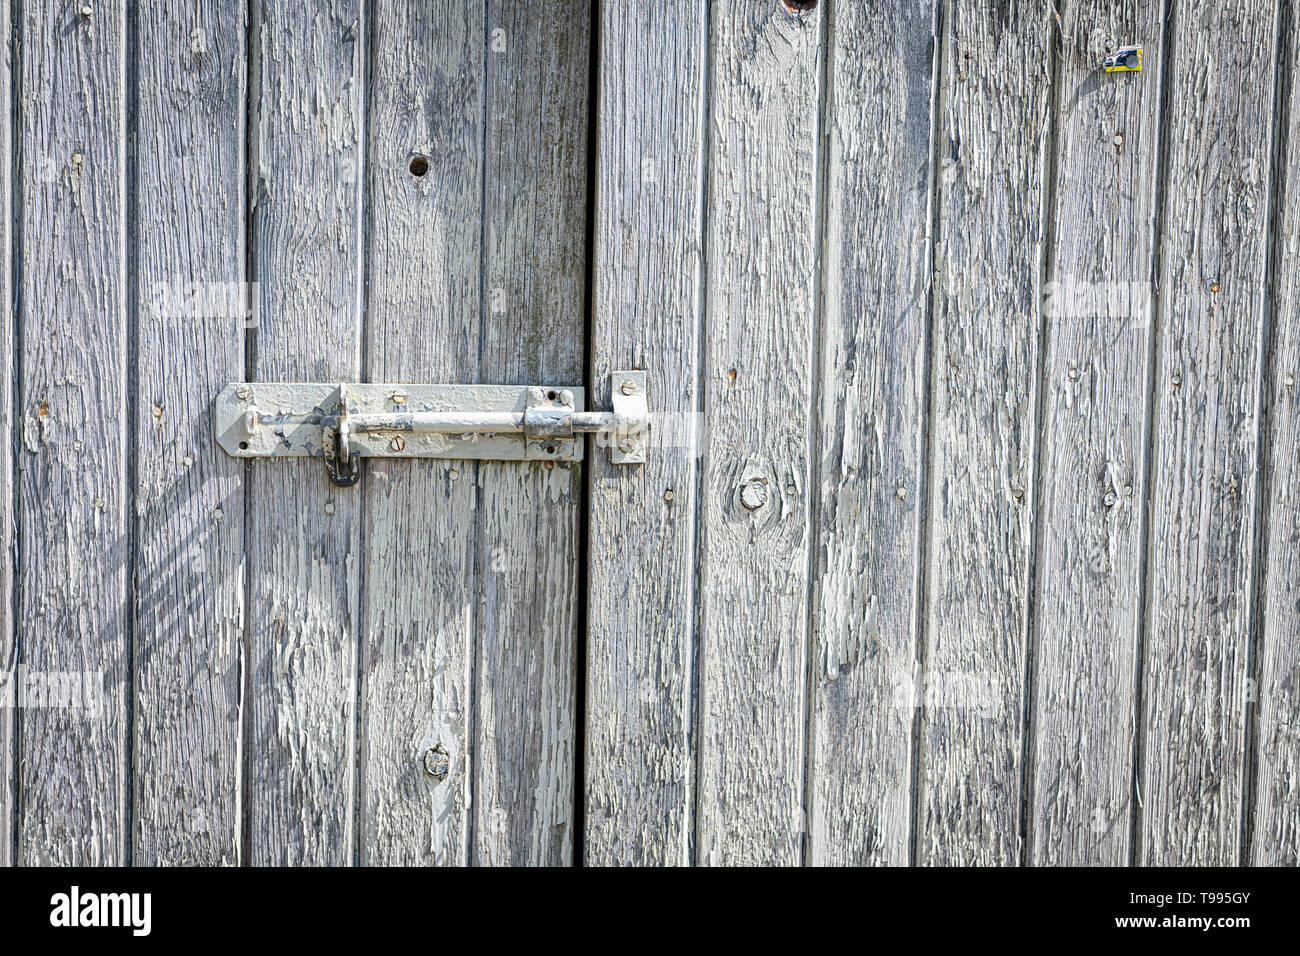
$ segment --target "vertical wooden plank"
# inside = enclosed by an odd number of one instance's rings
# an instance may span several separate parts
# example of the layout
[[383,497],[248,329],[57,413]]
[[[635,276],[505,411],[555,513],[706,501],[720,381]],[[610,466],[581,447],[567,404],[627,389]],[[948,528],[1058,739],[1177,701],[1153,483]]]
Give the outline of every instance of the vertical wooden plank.
[[1263,557],[1262,624],[1259,652],[1259,683],[1253,695],[1256,711],[1256,807],[1250,864],[1263,866],[1300,865],[1300,678],[1300,487],[1300,114],[1294,109],[1300,53],[1300,19],[1293,3],[1284,6],[1283,45],[1277,67],[1282,71],[1281,96],[1275,107],[1280,123],[1281,188],[1274,198],[1274,283],[1269,319],[1271,323],[1271,360],[1266,371],[1266,437]]
[[1049,90],[1048,45],[1055,24],[1047,7],[1027,0],[952,0],[946,9],[941,61],[934,331],[930,370],[931,406],[926,588],[923,636],[922,700],[916,862],[926,864],[1009,864],[1018,862],[1028,573],[1032,533],[1032,483],[1038,329],[1038,261],[1043,154]]
[[712,6],[712,57],[704,410],[709,434],[702,464],[699,755],[697,861],[712,864],[794,864],[800,859],[804,819],[803,794],[811,421],[817,227],[816,198],[821,12],[793,19],[777,3],[719,3]]
[[[251,676],[247,694],[250,711],[247,798],[250,863],[259,864],[338,864],[352,861],[356,644],[359,618],[360,503],[368,483],[349,489],[334,488],[318,460],[253,462],[249,522]],[[252,26],[258,69],[251,163],[255,173],[253,258],[259,305],[255,378],[262,381],[357,382],[360,373],[359,262],[360,245],[359,190],[363,120],[361,78],[364,43],[359,0],[263,0]]]
[[1261,346],[1277,4],[1272,0],[1203,1],[1178,4],[1171,23],[1172,80],[1167,108],[1166,170],[1155,392],[1147,637],[1144,659],[1140,863],[1151,865],[1236,865],[1240,856],[1248,657],[1255,551]]
[[76,5],[24,5],[18,29],[21,57],[18,139],[22,159],[19,234],[23,242],[18,323],[21,330],[18,519],[24,538],[22,566],[18,569],[20,661],[30,680],[49,681],[60,673],[99,692],[97,708],[26,705],[19,720],[20,785],[19,854],[23,864],[120,865],[128,860],[128,799],[130,782],[127,593],[130,556],[127,473],[127,332],[125,221],[125,14],[122,2],[101,2],[87,18]]
[[[15,309],[0,309],[0,444],[0,548],[5,558],[0,570],[0,866],[15,866],[14,843],[16,764],[15,738],[18,648],[13,618],[14,576],[18,545],[14,511],[13,462],[12,450],[16,439],[14,417]],[[0,301],[13,304],[13,187],[14,163],[13,118],[0,129],[0,260],[5,264],[0,272]],[[0,54],[0,100],[13,105],[13,32],[8,32]],[[12,30],[11,9],[9,0],[0,0],[0,23],[7,32]]]
[[[363,651],[362,862],[376,864],[467,863],[470,814],[470,679],[477,596],[475,557],[476,505],[475,462],[373,459],[368,464],[366,512],[366,622]],[[368,228],[367,379],[381,382],[469,382],[477,380],[480,316],[484,13],[482,5],[446,2],[432,5],[376,5],[374,11]]]
[[658,429],[649,462],[639,468],[612,465],[604,448],[589,449],[590,496],[585,794],[585,860],[592,865],[665,865],[690,863],[694,768],[691,702],[695,591],[696,449],[690,439],[697,406],[702,263],[703,121],[707,18],[703,4],[686,12],[663,4],[609,3],[601,5],[599,138],[597,146],[592,405],[610,408],[610,371],[645,368]]
[[[478,563],[483,573],[475,682],[477,702],[474,857],[477,863],[565,864],[572,859],[573,835],[577,569],[581,466],[574,463],[500,463],[478,468],[480,533]],[[488,4],[487,135],[484,207],[484,318],[480,374],[485,382],[563,386],[583,381],[587,107],[590,13],[586,7],[557,8],[544,0]]]
[[240,703],[243,668],[244,466],[218,449],[211,424],[212,399],[228,382],[243,379],[245,326],[245,227],[246,3],[226,0],[196,7],[141,4],[138,14],[137,200],[138,380],[136,507],[138,546],[136,593],[136,855],[139,864],[236,864],[239,860]]
[[[1156,0],[1121,7],[1101,0],[1087,0],[1063,8],[1055,120],[1054,245],[1048,252],[1048,282],[1043,300],[1046,319],[1036,577],[1034,725],[1030,776],[1032,862],[1041,865],[1126,865],[1129,857],[1136,658],[1141,624],[1147,391],[1150,350],[1155,181],[1158,169],[1161,4]],[[1140,73],[1103,73],[1100,66],[1105,56],[1130,43],[1143,46],[1144,68]]]
[[811,861],[818,864],[907,864],[910,854],[913,701],[907,691],[913,677],[918,594],[925,354],[930,274],[929,182],[935,12],[932,5],[898,1],[877,5],[840,5],[831,10],[824,252],[824,317],[818,382],[820,473],[814,579],[810,800]]

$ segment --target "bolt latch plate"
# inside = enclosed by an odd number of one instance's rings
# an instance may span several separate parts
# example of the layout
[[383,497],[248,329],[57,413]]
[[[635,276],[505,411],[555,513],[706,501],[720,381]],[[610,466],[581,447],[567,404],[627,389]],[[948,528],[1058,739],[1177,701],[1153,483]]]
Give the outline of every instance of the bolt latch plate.
[[359,474],[359,459],[370,457],[577,461],[584,455],[583,433],[594,433],[600,442],[609,444],[612,462],[629,465],[646,461],[649,421],[645,372],[612,372],[613,412],[585,412],[585,390],[572,386],[285,383],[230,383],[217,397],[213,418],[219,445],[230,455],[242,458],[273,457],[323,457],[335,484],[354,484]]

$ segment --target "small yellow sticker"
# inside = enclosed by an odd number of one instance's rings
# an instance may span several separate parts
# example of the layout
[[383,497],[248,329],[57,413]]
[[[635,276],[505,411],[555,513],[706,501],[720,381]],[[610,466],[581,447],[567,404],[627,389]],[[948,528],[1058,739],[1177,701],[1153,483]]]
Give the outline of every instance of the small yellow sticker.
[[1134,46],[1122,48],[1118,51],[1104,60],[1103,66],[1104,72],[1117,72],[1140,71],[1142,67],[1142,48]]

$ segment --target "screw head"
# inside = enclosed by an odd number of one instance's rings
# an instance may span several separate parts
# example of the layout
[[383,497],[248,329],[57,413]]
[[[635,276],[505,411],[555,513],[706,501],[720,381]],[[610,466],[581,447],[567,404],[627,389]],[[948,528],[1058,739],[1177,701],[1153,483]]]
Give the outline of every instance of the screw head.
[[620,391],[625,395],[629,396],[635,394],[636,390],[636,384],[630,380],[625,380],[620,387]]
[[1079,377],[1079,371],[1076,365],[1070,365],[1067,372],[1067,376],[1070,381],[1077,381]]
[[252,393],[251,388],[245,384],[237,387],[236,392],[236,396],[242,400],[246,400],[251,397]]
[[392,393],[391,398],[394,404],[400,405],[405,404],[407,397],[407,393],[401,390],[397,390]]
[[1111,507],[1116,503],[1117,497],[1113,491],[1109,491],[1104,495],[1103,502],[1107,508]]
[[390,442],[390,448],[394,451],[401,452],[405,447],[405,442],[403,438],[399,436],[394,436]]
[[665,502],[672,502],[675,496],[672,489],[667,489],[664,493],[663,497]]

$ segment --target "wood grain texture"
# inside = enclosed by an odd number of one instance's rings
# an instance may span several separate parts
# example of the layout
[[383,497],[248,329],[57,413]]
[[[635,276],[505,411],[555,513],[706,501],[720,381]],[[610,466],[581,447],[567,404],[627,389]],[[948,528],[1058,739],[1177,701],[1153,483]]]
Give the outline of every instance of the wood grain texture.
[[[1158,168],[1161,3],[1154,0],[1127,6],[1089,0],[1063,8],[1055,119],[1053,233],[1043,305],[1046,321],[1037,534],[1033,750],[1030,768],[1031,862],[1040,865],[1123,865],[1128,864],[1135,722],[1135,671],[1141,625],[1141,588],[1144,560],[1143,517],[1150,347],[1155,184]],[[1141,73],[1103,73],[1101,61],[1123,45],[1140,41],[1144,52]]]
[[[15,309],[0,310],[0,552],[5,557],[0,567],[0,866],[14,866],[17,767],[16,726],[18,643],[13,618],[14,583],[18,541],[14,510],[13,453],[17,436],[14,419]],[[0,127],[0,233],[0,260],[7,264],[0,274],[0,301],[14,303],[13,270],[7,266],[13,262],[13,195],[14,161],[13,122]],[[0,51],[0,100],[13,103],[13,43],[5,43]],[[8,0],[0,0],[0,24],[11,24],[11,9]]]
[[143,865],[238,864],[240,849],[240,720],[244,616],[244,466],[217,447],[211,421],[212,398],[229,382],[244,378],[245,228],[246,3],[229,1],[191,8],[148,3],[138,7],[136,147],[137,379],[135,518],[137,523],[135,784],[136,862]]
[[17,415],[21,432],[17,511],[24,538],[22,564],[18,570],[20,663],[32,675],[68,673],[99,690],[99,714],[80,708],[26,705],[19,720],[19,860],[26,864],[122,864],[128,860],[127,818],[130,770],[127,736],[130,721],[127,581],[130,557],[127,473],[127,332],[125,221],[125,14],[121,2],[100,4],[94,17],[83,18],[75,6],[24,8],[18,27],[21,61],[17,149],[22,153],[19,229],[25,244],[18,297],[22,347]]
[[[250,514],[250,653],[247,806],[251,864],[338,864],[352,861],[357,633],[360,619],[361,504],[368,485],[336,490],[320,462],[257,461],[252,464]],[[360,373],[359,196],[363,134],[361,75],[364,39],[359,0],[262,0],[253,38],[259,64],[250,151],[256,181],[252,249],[259,306],[255,379],[263,381],[356,381]]]
[[892,2],[879,5],[842,5],[833,10],[827,103],[823,325],[818,393],[820,433],[814,583],[811,750],[809,771],[812,863],[829,865],[906,864],[910,857],[913,701],[910,694],[916,651],[925,356],[930,280],[930,149],[935,11],[930,3]]
[[1032,478],[1038,350],[1038,261],[1043,158],[1049,96],[1048,45],[1055,23],[1039,3],[954,0],[945,10],[938,136],[938,229],[935,257],[935,312],[930,372],[929,481],[922,695],[916,862],[923,864],[1009,864],[1018,862],[1029,557],[1032,543]]
[[[365,510],[365,623],[362,656],[362,862],[366,864],[466,864],[469,860],[472,721],[470,687],[477,607],[475,472],[502,466],[494,462],[371,459],[368,465]],[[450,2],[433,5],[375,5],[368,178],[367,380],[385,382],[477,382],[480,331],[481,185],[484,140],[483,5]],[[429,163],[423,176],[412,174],[410,163],[420,157]]]
[[[479,566],[483,573],[476,655],[476,736],[474,862],[484,864],[567,864],[573,858],[577,568],[581,465],[531,462],[490,464],[478,468]],[[564,386],[583,381],[587,115],[591,16],[586,7],[557,11],[551,3],[490,3],[488,8],[484,230],[484,321],[481,333],[481,374],[483,382]]]
[[[1253,578],[1257,546],[1256,512],[1261,350],[1277,5],[1270,0],[1178,4],[1171,23],[1172,79],[1168,104],[1156,372],[1148,596],[1143,681],[1144,736],[1141,752],[1140,863],[1148,865],[1232,865],[1239,862]],[[1224,64],[1250,64],[1248,71],[1222,68]]]
[[821,13],[794,20],[776,4],[716,3],[711,9],[712,70],[707,241],[708,289],[704,364],[707,441],[702,467],[700,567],[697,862],[711,864],[793,864],[799,861],[805,828],[803,788],[810,495],[810,433],[816,273],[816,194]]
[[1259,634],[1259,682],[1252,695],[1256,712],[1256,803],[1251,858],[1245,862],[1259,866],[1300,866],[1300,114],[1294,108],[1300,89],[1295,68],[1300,62],[1300,19],[1293,3],[1284,7],[1281,98],[1275,108],[1280,119],[1280,188],[1274,196],[1274,280],[1270,313],[1271,347],[1265,382],[1266,426],[1263,545],[1262,629]]
[[685,12],[662,4],[610,3],[602,4],[596,195],[594,319],[591,339],[593,407],[610,408],[610,371],[647,369],[651,407],[657,428],[649,461],[639,468],[612,464],[604,447],[589,448],[590,499],[587,657],[585,859],[591,865],[677,865],[690,863],[694,801],[693,686],[697,456],[691,430],[696,418],[702,281],[703,101],[708,32],[704,6]]

